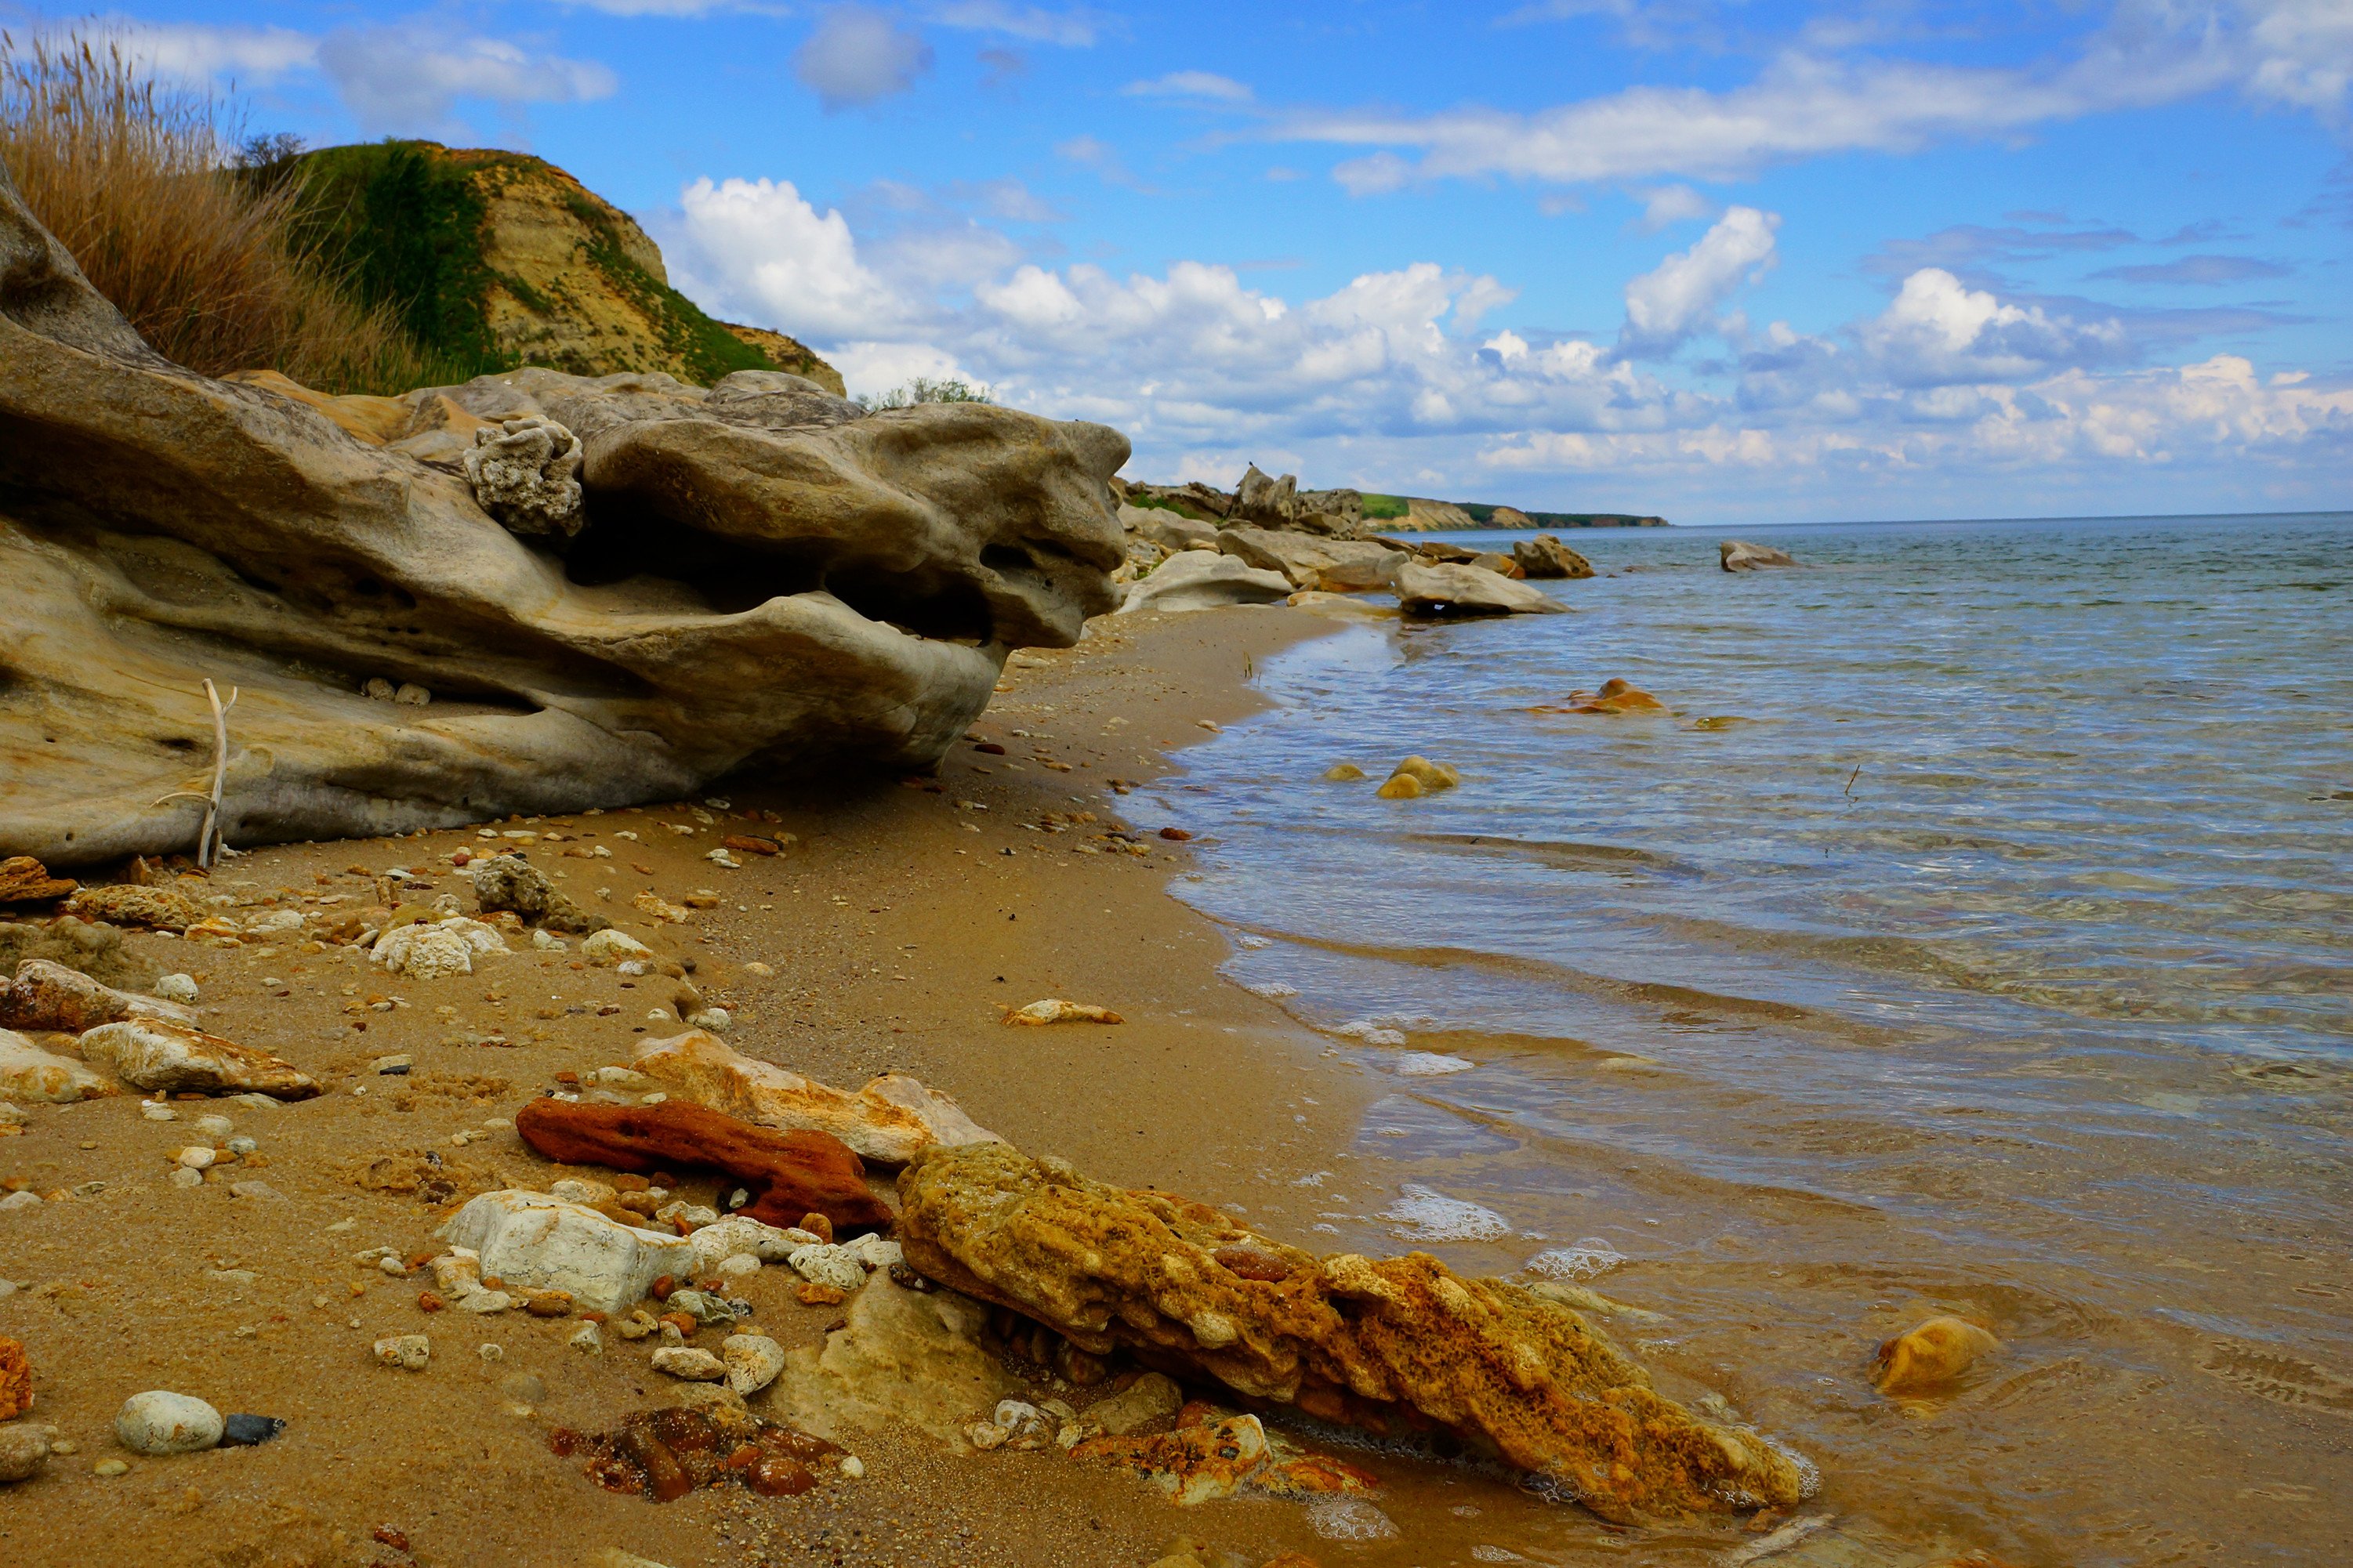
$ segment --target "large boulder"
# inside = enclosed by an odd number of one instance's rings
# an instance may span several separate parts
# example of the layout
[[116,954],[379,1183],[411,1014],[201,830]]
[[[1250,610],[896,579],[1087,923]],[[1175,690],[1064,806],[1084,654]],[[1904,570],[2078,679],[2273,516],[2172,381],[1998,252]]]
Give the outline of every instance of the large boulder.
[[[33,854],[52,867],[192,848],[210,787],[216,737],[202,680],[235,689],[222,817],[229,843],[357,837],[682,795],[740,768],[805,770],[852,759],[906,768],[930,765],[983,709],[1010,647],[1071,645],[1087,617],[1112,609],[1123,544],[1108,484],[1128,450],[1116,431],[982,405],[931,405],[870,414],[792,374],[742,371],[704,390],[656,373],[586,378],[532,368],[382,400],[340,425],[320,402],[188,373],[150,351],[0,177],[0,855]],[[482,507],[462,468],[479,429],[528,419],[579,442],[580,531],[513,532]],[[409,451],[428,425],[453,438]]]
[[1408,556],[1383,544],[1240,525],[1219,531],[1219,548],[1254,567],[1284,574],[1298,589],[1331,592],[1365,592],[1389,586]]
[[1130,586],[1120,614],[1149,609],[1171,612],[1202,610],[1240,604],[1276,603],[1286,599],[1295,590],[1290,579],[1277,572],[1255,569],[1236,557],[1198,549],[1180,550],[1146,576]]
[[1786,567],[1798,565],[1794,558],[1777,548],[1737,540],[1724,540],[1719,543],[1719,558],[1721,569],[1730,574],[1771,567]]
[[1164,507],[1144,507],[1123,504],[1117,512],[1124,528],[1171,552],[1204,545],[1216,548],[1219,530],[1214,525]]
[[1805,1466],[1754,1431],[1704,1420],[1655,1390],[1647,1373],[1567,1307],[1502,1280],[1463,1279],[1426,1253],[1377,1260],[1348,1253],[1319,1258],[1254,1233],[1224,1212],[1162,1192],[1125,1190],[1085,1178],[1062,1161],[1032,1159],[1002,1143],[926,1150],[902,1173],[899,1238],[911,1266],[960,1292],[1015,1309],[1100,1356],[1124,1348],[1147,1363],[1381,1434],[1437,1427],[1520,1468],[1542,1475],[1612,1521],[1673,1517],[1733,1507],[1792,1507],[1810,1489]]
[[1578,580],[1591,578],[1596,574],[1589,562],[1579,552],[1566,545],[1555,534],[1542,533],[1530,540],[1514,541],[1512,549],[1513,558],[1526,577]]
[[1526,584],[1475,565],[1447,563],[1407,564],[1398,570],[1395,582],[1400,607],[1410,616],[1472,616],[1563,612],[1567,607]]

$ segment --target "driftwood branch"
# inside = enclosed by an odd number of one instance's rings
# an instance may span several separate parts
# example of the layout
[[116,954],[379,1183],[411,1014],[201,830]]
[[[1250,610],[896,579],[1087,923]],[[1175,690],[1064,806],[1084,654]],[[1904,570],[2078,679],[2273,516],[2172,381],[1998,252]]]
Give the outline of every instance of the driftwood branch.
[[211,708],[216,738],[216,756],[210,792],[181,790],[169,793],[153,802],[157,806],[180,798],[203,802],[205,808],[196,845],[195,860],[199,868],[208,869],[219,857],[236,853],[225,845],[220,824],[222,798],[225,787],[228,755],[227,714],[240,696],[240,689],[233,687],[226,703],[220,699],[215,682],[208,678],[202,682]]

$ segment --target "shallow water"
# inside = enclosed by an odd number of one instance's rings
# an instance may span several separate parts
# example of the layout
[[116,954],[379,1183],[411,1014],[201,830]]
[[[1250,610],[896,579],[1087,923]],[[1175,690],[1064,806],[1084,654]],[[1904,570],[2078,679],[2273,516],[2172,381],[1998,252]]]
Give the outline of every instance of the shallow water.
[[[1723,574],[1711,530],[1573,533],[1604,577],[1550,586],[1579,614],[1468,625],[1353,628],[1298,647],[1257,672],[1276,709],[1190,752],[1161,798],[1204,838],[1201,873],[1178,889],[1241,939],[1230,971],[1396,1081],[1336,1169],[1282,1218],[1352,1247],[1418,1243],[1483,1273],[1537,1265],[1661,1316],[1610,1322],[1682,1394],[1711,1390],[1822,1467],[1820,1509],[1906,1542],[1982,1548],[2027,1563],[2306,1563],[2353,1557],[2353,1265],[2347,1226],[2353,1072],[2353,514],[2323,517],[1851,526],[1772,530],[1804,570]],[[1985,1321],[2005,1348],[1942,1398],[1903,1405],[1870,1387],[1875,1343],[1938,1310]],[[1566,1508],[1493,1542],[1542,1561],[1705,1562],[1724,1542],[1610,1536]],[[1535,713],[1616,675],[1661,697],[1672,718]],[[1460,766],[1461,787],[1418,801],[1379,801],[1377,782],[1409,752]],[[1319,782],[1341,760],[1366,768],[1362,784]]]

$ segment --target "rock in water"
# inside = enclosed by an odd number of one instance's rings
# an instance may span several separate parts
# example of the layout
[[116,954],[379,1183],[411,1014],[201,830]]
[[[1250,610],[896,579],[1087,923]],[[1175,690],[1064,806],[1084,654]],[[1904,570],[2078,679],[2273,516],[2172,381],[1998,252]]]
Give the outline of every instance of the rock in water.
[[[838,1137],[809,1130],[780,1131],[754,1125],[687,1101],[667,1100],[649,1105],[619,1106],[571,1102],[547,1098],[530,1101],[515,1115],[516,1132],[541,1156],[562,1163],[597,1164],[640,1173],[683,1166],[715,1169],[750,1192],[753,1200],[738,1213],[765,1224],[784,1227],[810,1211],[822,1212],[841,1233],[889,1226],[892,1212],[866,1188],[862,1162]],[[485,1272],[503,1273],[484,1258]]]
[[117,1436],[127,1447],[143,1455],[159,1456],[195,1452],[218,1446],[225,1430],[224,1417],[213,1405],[194,1397],[166,1391],[150,1391],[132,1396],[120,1410],[114,1423]]
[[1119,613],[1146,610],[1186,612],[1240,604],[1265,604],[1286,600],[1295,588],[1282,574],[1250,567],[1238,558],[1197,549],[1181,550],[1146,576],[1130,586]]
[[636,1058],[635,1069],[659,1082],[670,1092],[741,1120],[771,1128],[812,1130],[835,1136],[863,1159],[902,1165],[919,1149],[933,1143],[958,1144],[994,1141],[996,1135],[977,1126],[954,1101],[907,1075],[893,1073],[873,1079],[854,1094],[811,1080],[785,1068],[738,1053],[707,1031],[698,1030],[643,1046]]
[[1926,1321],[1880,1345],[1874,1362],[1874,1384],[1882,1394],[1897,1396],[1919,1394],[1949,1385],[1981,1357],[2000,1349],[2000,1341],[1989,1331],[1957,1317],[1943,1315]]
[[28,959],[20,963],[13,982],[0,991],[0,1027],[80,1034],[101,1025],[138,1016],[161,1018],[193,1025],[195,1016],[186,1007],[155,996],[142,996],[118,991],[63,964],[42,959]]
[[1595,572],[1588,561],[1553,534],[1544,532],[1534,539],[1514,542],[1512,550],[1513,558],[1527,577],[1579,580],[1594,577]]
[[[586,378],[528,368],[392,399],[385,447],[351,436],[311,404],[258,385],[209,380],[161,360],[90,285],[8,184],[0,184],[0,855],[32,854],[51,868],[191,849],[205,808],[174,792],[208,789],[214,739],[201,679],[239,670],[245,693],[231,715],[223,829],[229,843],[358,837],[682,795],[744,766],[816,770],[846,757],[927,768],[986,706],[1008,647],[1074,644],[1087,617],[1111,609],[1123,546],[1108,485],[1129,450],[1115,430],[985,405],[926,405],[870,415],[791,375],[739,371],[706,391],[657,373]],[[482,510],[466,479],[395,448],[408,426],[454,411],[486,423],[540,416],[579,437],[588,522],[560,556],[541,534],[519,536]],[[371,677],[431,690],[429,708],[373,701],[361,689]]]
[[1726,572],[1740,572],[1769,567],[1795,566],[1798,563],[1787,553],[1772,547],[1735,540],[1724,540],[1719,544],[1720,567]]
[[900,1237],[909,1264],[944,1285],[1022,1311],[1098,1355],[1124,1345],[1160,1366],[1189,1368],[1243,1394],[1378,1432],[1433,1426],[1561,1485],[1607,1519],[1666,1518],[1724,1508],[1794,1505],[1809,1489],[1804,1467],[1756,1433],[1704,1421],[1654,1391],[1646,1373],[1570,1310],[1502,1280],[1462,1279],[1424,1253],[1379,1261],[1345,1253],[1321,1258],[1258,1236],[1221,1212],[1159,1192],[1131,1192],[1088,1180],[1061,1161],[1031,1159],[1001,1143],[925,1151],[902,1173]]
[[519,855],[502,854],[472,863],[469,868],[480,909],[486,913],[510,910],[527,922],[561,931],[594,933],[611,927],[610,919],[584,910],[543,874]]
[[116,1087],[102,1075],[82,1064],[41,1049],[23,1036],[0,1027],[0,1099],[66,1103],[118,1093]]
[[321,1085],[291,1064],[267,1052],[240,1045],[190,1026],[159,1018],[136,1018],[100,1026],[84,1035],[80,1042],[85,1059],[105,1066],[129,1085],[152,1092],[227,1094],[259,1092],[281,1100],[307,1100],[321,1093]]
[[1409,615],[1428,616],[1561,613],[1567,608],[1528,584],[1474,565],[1440,563],[1429,564],[1407,564],[1399,569],[1394,581],[1400,606]]

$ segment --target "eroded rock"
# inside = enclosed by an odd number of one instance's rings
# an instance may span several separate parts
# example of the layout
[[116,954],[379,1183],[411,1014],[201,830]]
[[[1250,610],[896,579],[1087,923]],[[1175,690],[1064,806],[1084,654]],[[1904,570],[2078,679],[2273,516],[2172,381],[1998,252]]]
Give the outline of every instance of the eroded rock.
[[[125,884],[83,887],[70,897],[65,905],[67,912],[91,921],[184,932],[205,918],[203,910],[192,900],[168,889]],[[0,518],[0,552],[5,552],[7,523]],[[0,705],[0,723],[5,723],[6,709]],[[0,832],[5,832],[5,818],[0,818]]]
[[1476,565],[1440,563],[1425,564],[1409,563],[1399,569],[1394,581],[1401,608],[1409,615],[1430,616],[1560,613],[1567,608],[1530,585]]
[[1583,580],[1596,575],[1589,562],[1577,552],[1564,543],[1555,534],[1542,533],[1533,539],[1514,542],[1511,556],[1527,578]]
[[1463,1279],[1424,1253],[1380,1261],[1345,1253],[1321,1258],[1256,1235],[1226,1214],[1161,1192],[1131,1193],[1086,1179],[1062,1162],[1031,1159],[1001,1143],[925,1151],[902,1173],[899,1237],[913,1267],[959,1291],[1014,1308],[1099,1355],[1124,1348],[1147,1363],[1213,1379],[1242,1394],[1377,1431],[1436,1427],[1568,1489],[1606,1518],[1668,1517],[1714,1509],[1794,1504],[1809,1488],[1803,1466],[1756,1433],[1704,1421],[1653,1390],[1647,1374],[1573,1311],[1503,1280]]
[[788,1350],[786,1366],[767,1398],[797,1425],[827,1436],[903,1423],[953,1446],[963,1446],[965,1427],[976,1415],[1024,1390],[980,1342],[987,1310],[959,1293],[942,1290],[912,1292],[878,1275],[850,1300],[844,1326],[827,1334],[821,1343]]
[[541,416],[528,415],[474,428],[473,446],[463,452],[462,467],[480,507],[512,531],[521,535],[551,534],[568,539],[578,532],[586,521],[579,475],[582,468],[582,445],[570,430]]
[[38,860],[27,856],[14,856],[0,860],[0,905],[47,902],[66,897],[76,890],[78,884],[72,879],[54,878]]
[[1251,566],[1286,575],[1297,589],[1333,592],[1364,592],[1389,586],[1408,557],[1402,552],[1377,542],[1327,538],[1245,525],[1218,531],[1219,548]]
[[641,1047],[634,1068],[672,1093],[743,1121],[771,1128],[809,1130],[831,1134],[862,1158],[893,1165],[904,1163],[919,1149],[935,1142],[954,1145],[995,1140],[995,1135],[976,1125],[954,1101],[907,1075],[893,1073],[873,1079],[854,1093],[836,1089],[733,1050],[706,1030],[695,1030]]
[[1295,589],[1291,580],[1280,573],[1252,568],[1238,558],[1198,549],[1180,550],[1145,577],[1130,585],[1119,613],[1142,611],[1188,612],[1240,604],[1267,604],[1285,600]]
[[477,1255],[479,1272],[514,1287],[567,1291],[584,1310],[620,1312],[645,1299],[656,1279],[688,1272],[697,1257],[687,1239],[624,1225],[587,1208],[537,1193],[508,1188],[472,1198],[438,1233],[443,1239]]
[[0,1027],[0,1099],[64,1103],[109,1096],[118,1092],[116,1086],[101,1074],[80,1063],[43,1049],[19,1033]]
[[137,1017],[95,1028],[80,1038],[85,1059],[104,1066],[129,1085],[152,1092],[220,1095],[256,1092],[281,1100],[306,1100],[321,1093],[321,1085],[295,1066],[271,1054],[217,1037],[195,1026],[162,1018]]
[[521,856],[504,854],[472,862],[469,868],[479,908],[484,912],[512,911],[528,924],[543,926],[554,931],[587,934],[603,931],[613,924],[609,919],[584,909]]
[[99,1026],[137,1016],[163,1018],[193,1025],[196,1016],[188,1008],[158,996],[144,996],[119,991],[52,960],[29,959],[19,964],[12,983],[0,989],[0,1028],[56,1031],[79,1035]]
[[[682,1100],[621,1107],[544,1099],[530,1101],[515,1117],[516,1132],[541,1156],[563,1163],[596,1164],[639,1173],[684,1166],[716,1170],[752,1194],[741,1215],[765,1224],[785,1226],[812,1211],[823,1214],[839,1232],[889,1226],[892,1213],[865,1185],[863,1163],[841,1140],[823,1131],[765,1128]],[[501,1273],[485,1258],[485,1272]]]

